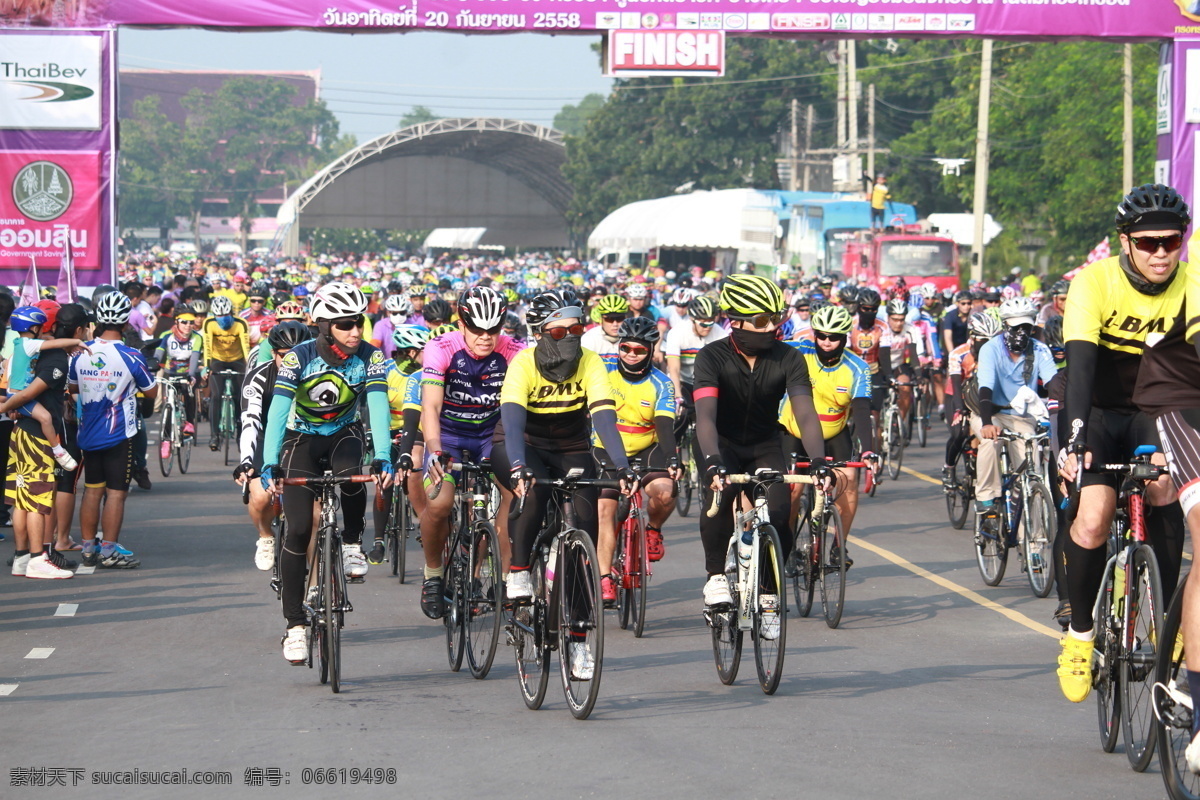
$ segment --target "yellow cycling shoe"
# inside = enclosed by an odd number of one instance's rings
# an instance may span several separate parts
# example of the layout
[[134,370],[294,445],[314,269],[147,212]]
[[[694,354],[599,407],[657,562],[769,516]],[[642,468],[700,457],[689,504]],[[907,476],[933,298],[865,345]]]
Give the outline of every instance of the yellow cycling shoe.
[[1061,689],[1068,700],[1075,703],[1081,702],[1087,698],[1092,688],[1092,657],[1095,643],[1073,637],[1069,633],[1061,639],[1062,651],[1058,658],[1058,675]]

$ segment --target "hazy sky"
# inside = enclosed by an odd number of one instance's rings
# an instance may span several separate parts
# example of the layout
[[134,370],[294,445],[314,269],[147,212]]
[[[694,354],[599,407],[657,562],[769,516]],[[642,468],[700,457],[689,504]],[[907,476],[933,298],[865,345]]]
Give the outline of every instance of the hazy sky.
[[321,94],[340,121],[342,133],[355,133],[360,143],[394,130],[401,116],[417,104],[427,106],[440,116],[499,116],[549,125],[564,104],[575,103],[591,91],[607,94],[612,81],[601,76],[598,56],[591,48],[597,36],[554,36],[534,34],[476,35],[424,32],[405,34],[342,34],[295,31],[268,33],[230,33],[199,30],[120,30],[118,50],[120,67],[190,70],[321,70]]

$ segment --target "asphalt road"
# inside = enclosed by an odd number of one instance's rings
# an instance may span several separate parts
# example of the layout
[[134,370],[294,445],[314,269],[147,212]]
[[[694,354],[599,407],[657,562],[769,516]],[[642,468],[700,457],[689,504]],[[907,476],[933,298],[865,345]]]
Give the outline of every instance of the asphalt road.
[[[919,798],[1164,797],[1157,759],[1145,775],[1132,773],[1121,750],[1107,756],[1099,748],[1094,701],[1072,706],[1059,693],[1053,667],[1058,650],[1053,598],[1036,600],[1014,563],[1000,587],[987,588],[977,575],[969,535],[949,528],[939,487],[908,473],[887,483],[859,509],[842,627],[830,631],[821,618],[789,618],[786,671],[776,696],[765,697],[756,683],[750,645],[736,684],[719,683],[701,610],[702,562],[696,513],[668,523],[666,558],[655,571],[645,639],[637,640],[608,617],[601,697],[589,721],[573,720],[553,680],[543,710],[529,712],[519,696],[510,649],[501,644],[492,673],[484,682],[447,669],[442,626],[420,615],[416,576],[403,586],[378,567],[350,591],[354,607],[344,637],[342,694],[318,684],[316,671],[288,665],[279,654],[284,624],[266,574],[253,568],[253,533],[226,469],[207,451],[196,451],[191,474],[155,480],[152,492],[132,491],[122,542],[143,560],[140,570],[79,575],[69,581],[37,581],[0,575],[0,725],[4,740],[0,798],[318,797],[331,794],[311,768],[394,768],[396,784],[341,785],[337,793],[357,797],[539,797],[876,797]],[[108,770],[230,772],[228,786],[120,786],[97,783]],[[938,474],[941,444],[909,452],[905,463],[928,476]],[[43,767],[68,770],[31,775],[63,779],[69,788],[31,788],[15,785]],[[56,616],[62,604],[78,604],[73,616]],[[267,786],[247,784],[265,774]],[[0,551],[11,556],[11,536]]]

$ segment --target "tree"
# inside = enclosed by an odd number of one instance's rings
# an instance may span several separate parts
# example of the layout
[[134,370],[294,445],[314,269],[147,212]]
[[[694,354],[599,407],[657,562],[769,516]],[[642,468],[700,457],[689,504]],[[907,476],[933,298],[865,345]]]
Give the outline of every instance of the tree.
[[417,105],[412,107],[410,111],[404,114],[400,120],[398,127],[402,128],[443,118],[424,105]]
[[554,117],[552,127],[568,135],[577,136],[581,135],[587,122],[605,103],[605,97],[598,93],[590,93],[581,100],[578,105],[566,104]]
[[135,104],[132,117],[121,124],[120,174],[121,201],[118,208],[119,227],[123,229],[143,227],[173,228],[176,214],[184,213],[183,187],[169,185],[178,171],[179,142],[183,136],[179,126],[174,124],[159,110],[160,100],[159,96],[149,96]]

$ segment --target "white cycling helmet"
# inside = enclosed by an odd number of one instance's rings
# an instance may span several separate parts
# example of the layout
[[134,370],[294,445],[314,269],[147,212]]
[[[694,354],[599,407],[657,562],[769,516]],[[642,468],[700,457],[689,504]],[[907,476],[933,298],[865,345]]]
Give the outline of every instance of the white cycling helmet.
[[233,312],[233,307],[231,299],[224,295],[216,295],[211,302],[210,310],[212,315],[216,317],[231,315]]
[[313,297],[310,312],[312,319],[317,322],[359,316],[366,312],[367,300],[361,291],[351,284],[343,282],[332,282],[320,288]]
[[1022,297],[1014,297],[1004,301],[999,307],[1000,317],[1005,325],[1012,326],[1023,324],[1036,324],[1037,309],[1029,298]]
[[980,312],[973,314],[969,319],[968,324],[969,336],[982,339],[989,339],[1000,333],[1002,328],[1001,324],[993,314]]
[[103,324],[123,325],[128,322],[132,309],[131,301],[125,294],[113,291],[103,295],[96,303],[94,309],[96,323]]
[[385,311],[389,314],[401,314],[406,316],[411,314],[413,310],[411,302],[404,294],[392,294],[387,296],[384,305]]
[[628,287],[626,294],[627,298],[631,300],[636,299],[644,299],[648,297],[648,291],[644,284],[633,284]]
[[691,290],[687,288],[681,287],[675,290],[672,295],[672,305],[685,306],[692,300],[694,296]]
[[460,319],[466,324],[484,330],[496,328],[502,324],[507,307],[505,299],[500,293],[489,287],[477,286],[464,293],[458,300],[457,308]]
[[430,331],[424,327],[412,325],[402,325],[396,327],[393,333],[393,341],[396,347],[402,349],[423,349],[430,337]]

